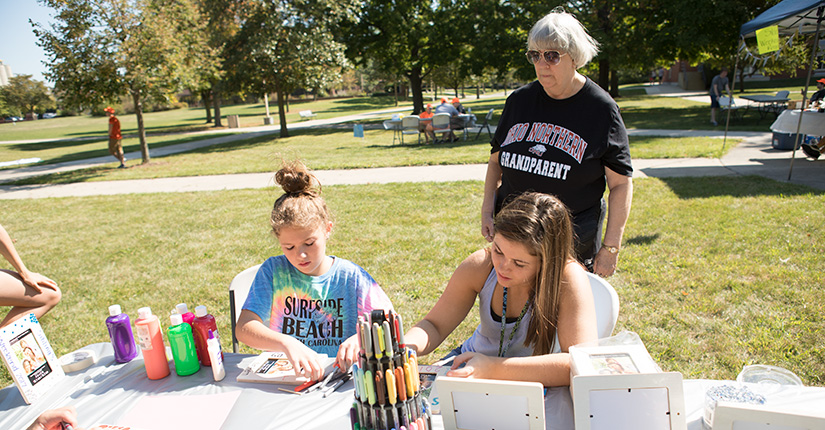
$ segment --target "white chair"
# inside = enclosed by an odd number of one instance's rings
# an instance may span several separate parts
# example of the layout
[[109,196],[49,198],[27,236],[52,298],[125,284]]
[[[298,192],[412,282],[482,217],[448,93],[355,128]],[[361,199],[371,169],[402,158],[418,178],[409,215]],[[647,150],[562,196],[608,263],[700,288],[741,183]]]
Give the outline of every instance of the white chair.
[[[446,113],[438,113],[432,116],[432,124],[434,136],[437,133],[451,133],[450,119],[450,115]],[[442,134],[442,140],[445,140],[445,136]]]
[[414,134],[418,135],[418,144],[420,144],[420,117],[417,115],[410,115],[402,118],[402,145],[403,143],[403,134]]
[[236,325],[241,312],[241,308],[243,307],[256,274],[261,265],[258,265],[247,268],[235,276],[231,282],[229,288],[229,297],[231,318],[232,344],[234,353],[238,353],[238,341],[236,335]]
[[491,108],[488,112],[485,118],[484,122],[479,129],[476,139],[480,137],[481,132],[486,128],[491,139],[492,135],[489,123],[491,122],[494,111],[495,110]]
[[610,337],[616,324],[620,306],[617,293],[613,287],[605,280],[599,276],[588,272],[587,275],[589,279],[595,304],[597,322],[598,338],[603,338]]

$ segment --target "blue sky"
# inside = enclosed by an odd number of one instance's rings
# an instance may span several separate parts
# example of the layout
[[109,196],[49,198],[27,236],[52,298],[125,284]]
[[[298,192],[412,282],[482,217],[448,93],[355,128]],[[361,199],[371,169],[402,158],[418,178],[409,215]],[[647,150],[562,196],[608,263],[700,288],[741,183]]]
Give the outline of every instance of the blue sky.
[[[36,80],[45,81],[44,74],[46,67],[41,63],[47,59],[44,52],[36,43],[37,39],[28,20],[31,19],[35,22],[44,24],[50,22],[53,10],[43,6],[35,0],[0,0],[0,59],[6,65],[10,66],[14,75],[29,74]],[[47,82],[48,87],[53,85]]]

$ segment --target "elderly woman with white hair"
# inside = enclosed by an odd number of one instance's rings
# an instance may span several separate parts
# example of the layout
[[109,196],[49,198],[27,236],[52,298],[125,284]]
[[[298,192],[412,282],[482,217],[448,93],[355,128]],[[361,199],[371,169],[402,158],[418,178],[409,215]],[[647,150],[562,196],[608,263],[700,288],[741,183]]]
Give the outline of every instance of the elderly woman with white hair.
[[[588,269],[601,276],[611,276],[616,269],[621,242],[632,201],[632,170],[627,133],[617,105],[607,92],[578,72],[598,53],[598,45],[576,18],[560,9],[555,9],[536,23],[528,36],[526,58],[535,68],[537,80],[516,90],[508,97],[494,137],[486,176],[482,208],[482,235],[489,241],[494,236],[494,216],[505,204],[526,191],[535,191],[555,195],[569,208],[573,219],[576,238],[575,249],[577,257]],[[603,196],[606,184],[610,192],[606,205]],[[607,222],[602,240],[602,227],[606,216]]]

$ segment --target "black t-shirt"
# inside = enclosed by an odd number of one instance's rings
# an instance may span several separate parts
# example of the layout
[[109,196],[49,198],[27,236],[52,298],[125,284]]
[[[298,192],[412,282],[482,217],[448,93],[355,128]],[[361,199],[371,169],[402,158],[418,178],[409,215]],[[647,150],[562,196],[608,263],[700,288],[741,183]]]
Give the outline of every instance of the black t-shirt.
[[548,96],[537,80],[515,91],[508,97],[493,140],[491,153],[499,152],[499,161],[502,172],[502,181],[497,193],[497,209],[510,198],[530,190],[555,195],[568,207],[574,216],[600,204],[606,186],[605,167],[625,176],[632,175],[627,133],[617,105],[609,94],[588,78],[582,89],[572,97],[562,100],[555,100]]

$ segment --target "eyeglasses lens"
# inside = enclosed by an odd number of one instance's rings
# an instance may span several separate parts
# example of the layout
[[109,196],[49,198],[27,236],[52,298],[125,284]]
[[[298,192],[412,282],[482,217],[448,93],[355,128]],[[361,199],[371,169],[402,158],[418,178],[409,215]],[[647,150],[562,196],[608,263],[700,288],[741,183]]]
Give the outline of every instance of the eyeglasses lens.
[[543,55],[545,62],[552,65],[555,65],[559,63],[561,56],[560,52],[554,51],[543,51],[529,50],[526,54],[528,61],[532,64],[538,63]]

